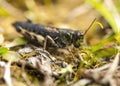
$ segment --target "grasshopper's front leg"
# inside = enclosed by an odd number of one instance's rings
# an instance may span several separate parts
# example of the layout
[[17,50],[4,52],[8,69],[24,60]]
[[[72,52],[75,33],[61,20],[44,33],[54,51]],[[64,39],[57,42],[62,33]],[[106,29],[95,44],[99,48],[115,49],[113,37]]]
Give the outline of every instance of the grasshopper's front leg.
[[58,46],[53,39],[54,38],[51,38],[48,34],[45,38],[43,46],[44,51],[46,48],[47,44],[51,46],[58,47]]

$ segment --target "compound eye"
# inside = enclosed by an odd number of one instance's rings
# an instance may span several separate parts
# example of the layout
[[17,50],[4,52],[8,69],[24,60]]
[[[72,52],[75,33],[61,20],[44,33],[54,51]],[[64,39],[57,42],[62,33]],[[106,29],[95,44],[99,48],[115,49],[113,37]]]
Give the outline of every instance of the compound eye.
[[75,35],[76,33],[76,39],[83,39],[83,35],[81,31],[76,31]]
[[79,30],[77,33],[78,36],[81,36],[82,34]]

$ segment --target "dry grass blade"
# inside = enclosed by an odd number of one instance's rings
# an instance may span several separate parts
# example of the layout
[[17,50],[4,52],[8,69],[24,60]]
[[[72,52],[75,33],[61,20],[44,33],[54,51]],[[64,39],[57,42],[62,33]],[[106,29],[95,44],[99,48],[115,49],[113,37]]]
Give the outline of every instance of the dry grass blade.
[[112,86],[116,86],[118,85],[114,85],[116,84],[111,82],[113,78],[113,76],[115,72],[117,69],[119,62],[119,52],[115,57],[115,58],[111,66],[102,80],[102,83],[107,83],[108,81],[111,85]]
[[11,62],[9,62],[3,67],[5,68],[4,77],[5,81],[7,85],[8,86],[13,86],[11,78],[10,68],[11,64]]
[[70,20],[74,19],[74,18],[84,14],[88,12],[92,9],[92,6],[88,5],[87,3],[83,3],[83,5],[76,8],[71,12],[70,12],[68,16],[68,20]]
[[[22,15],[23,13],[19,10],[16,8],[9,3],[6,0],[2,0],[0,1],[0,6],[3,7],[10,15],[15,16],[16,18],[23,19],[26,17]],[[22,16],[21,15],[22,15]]]
[[92,69],[87,70],[85,73],[86,78],[92,79],[97,83],[104,85],[108,85],[109,84],[111,86],[119,86],[119,79],[118,74],[119,76],[119,69],[118,71],[119,66],[118,68],[119,60],[119,53],[115,56],[115,60],[114,58],[113,63],[109,63],[105,65],[104,65],[101,67],[94,69],[90,70]]

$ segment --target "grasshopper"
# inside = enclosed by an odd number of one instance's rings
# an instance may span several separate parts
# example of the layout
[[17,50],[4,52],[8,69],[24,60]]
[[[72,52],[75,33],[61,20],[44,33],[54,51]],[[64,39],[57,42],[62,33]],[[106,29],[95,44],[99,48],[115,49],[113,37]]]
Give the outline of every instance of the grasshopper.
[[80,30],[75,30],[60,28],[58,28],[47,26],[42,25],[38,24],[33,24],[30,22],[22,22],[18,21],[14,23],[13,24],[13,25],[16,29],[18,33],[19,32],[24,35],[25,38],[29,41],[36,45],[38,45],[46,47],[56,47],[61,48],[72,45],[73,44],[76,48],[80,47],[83,42],[84,37],[86,33],[95,21],[96,20],[95,18],[89,27],[84,33]]

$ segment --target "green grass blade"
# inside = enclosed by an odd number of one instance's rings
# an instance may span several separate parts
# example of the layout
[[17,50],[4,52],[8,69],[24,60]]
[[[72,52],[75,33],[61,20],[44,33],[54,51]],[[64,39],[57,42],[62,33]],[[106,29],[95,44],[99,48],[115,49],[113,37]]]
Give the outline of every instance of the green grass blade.
[[116,34],[118,34],[120,30],[119,29],[115,21],[114,14],[113,16],[112,11],[109,10],[107,6],[103,5],[105,4],[99,1],[101,0],[86,0],[86,2],[87,2],[93,6],[103,17],[104,15],[104,17],[108,22],[111,26]]

